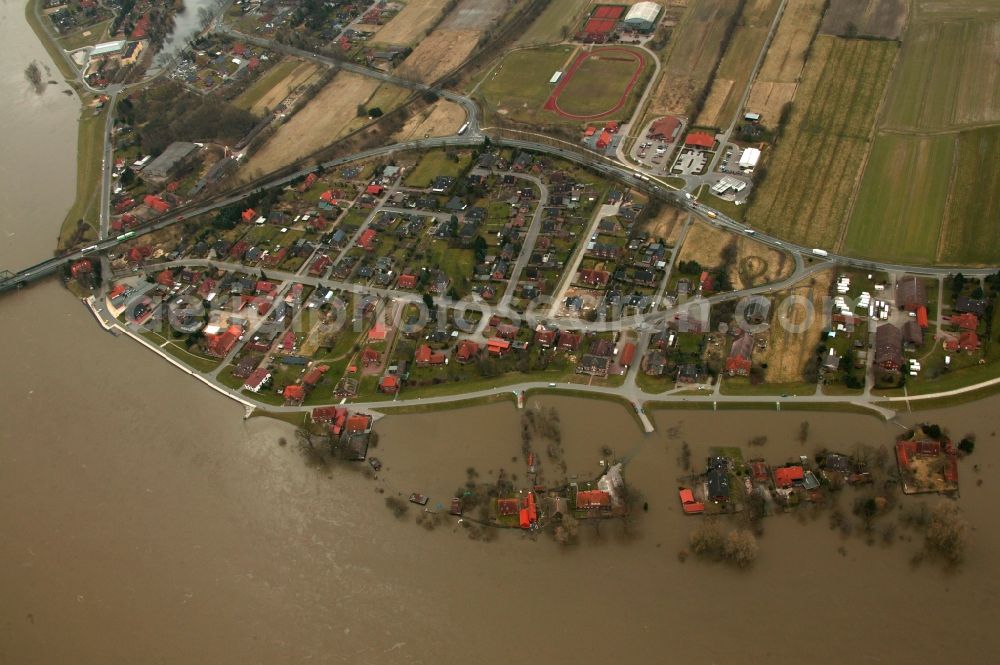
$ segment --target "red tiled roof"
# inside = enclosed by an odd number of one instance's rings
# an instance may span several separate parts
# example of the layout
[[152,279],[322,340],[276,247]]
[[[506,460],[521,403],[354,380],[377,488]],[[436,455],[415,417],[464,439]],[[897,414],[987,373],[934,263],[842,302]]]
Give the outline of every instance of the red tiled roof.
[[292,385],[286,386],[283,392],[283,396],[286,401],[294,401],[301,402],[305,397],[305,388],[301,385],[294,384]]
[[655,121],[650,127],[649,134],[655,137],[660,136],[667,138],[672,137],[676,131],[680,123],[678,118],[674,116],[666,116]]
[[788,467],[782,467],[778,468],[773,471],[775,485],[779,488],[790,488],[794,482],[803,480],[804,476],[804,472],[802,466],[792,466]]
[[713,136],[705,132],[691,132],[685,137],[685,146],[699,147],[711,149],[714,146],[715,140]]
[[633,343],[626,343],[619,356],[619,364],[626,367],[631,365],[636,348]]
[[576,505],[578,509],[586,509],[590,508],[610,506],[610,496],[608,492],[601,490],[585,490],[583,491],[578,491],[576,497]]

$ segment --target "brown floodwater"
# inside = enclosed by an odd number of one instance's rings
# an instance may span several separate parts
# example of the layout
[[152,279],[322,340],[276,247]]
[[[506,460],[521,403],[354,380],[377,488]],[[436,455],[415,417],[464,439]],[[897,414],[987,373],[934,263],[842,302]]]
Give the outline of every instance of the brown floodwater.
[[[596,475],[603,445],[628,458],[625,478],[644,493],[650,507],[627,532],[616,522],[582,529],[580,545],[561,549],[549,537],[507,532],[490,544],[471,540],[451,519],[431,532],[414,523],[415,509],[399,521],[385,508],[383,493],[421,491],[442,502],[461,484],[470,465],[486,479],[500,470],[522,473],[518,413],[510,404],[384,419],[378,425],[383,470],[376,481],[350,467],[318,471],[305,467],[286,425],[266,419],[241,420],[242,408],[186,377],[135,343],[103,333],[83,306],[53,281],[0,299],[0,423],[0,664],[75,663],[497,663],[527,658],[550,662],[830,663],[995,662],[1000,552],[998,450],[1000,396],[942,411],[900,415],[903,426],[932,419],[960,436],[971,430],[980,436],[977,452],[961,465],[961,507],[972,527],[967,560],[957,572],[907,564],[919,541],[872,545],[831,532],[824,517],[804,523],[792,515],[767,519],[757,561],[748,572],[677,556],[697,519],[682,515],[675,496],[680,441],[688,441],[697,460],[713,445],[741,445],[756,434],[769,437],[761,453],[776,462],[820,448],[889,443],[902,426],[857,415],[748,412],[657,412],[657,433],[645,437],[624,409],[608,402],[554,398],[530,402],[559,410],[569,473]],[[0,265],[28,264],[48,254],[73,188],[76,108],[60,94],[20,95],[23,78],[4,78],[3,145],[0,186]],[[15,3],[0,4],[0,35],[13,53],[18,77],[30,58],[43,58]],[[812,424],[806,445],[794,441],[804,418]]]

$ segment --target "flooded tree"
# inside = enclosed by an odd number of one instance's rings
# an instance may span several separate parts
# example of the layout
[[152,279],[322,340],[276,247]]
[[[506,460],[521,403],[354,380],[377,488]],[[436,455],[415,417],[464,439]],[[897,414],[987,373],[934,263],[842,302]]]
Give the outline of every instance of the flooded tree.
[[966,548],[966,534],[968,527],[957,505],[947,501],[941,501],[930,511],[930,518],[925,536],[925,549],[932,555],[942,559],[949,565],[954,566],[961,562]]
[[801,444],[805,444],[808,440],[810,429],[810,423],[807,421],[803,421],[800,425],[799,431],[797,437],[798,442]]
[[396,518],[401,519],[405,516],[409,509],[409,507],[405,501],[398,497],[386,497],[385,502],[386,505]]
[[41,94],[44,90],[44,86],[41,69],[37,61],[32,61],[26,68],[24,73],[27,80],[34,90],[36,94]]
[[726,539],[724,547],[724,554],[727,560],[741,568],[745,568],[754,562],[758,553],[758,547],[756,538],[750,531],[744,530],[734,530],[729,533]]

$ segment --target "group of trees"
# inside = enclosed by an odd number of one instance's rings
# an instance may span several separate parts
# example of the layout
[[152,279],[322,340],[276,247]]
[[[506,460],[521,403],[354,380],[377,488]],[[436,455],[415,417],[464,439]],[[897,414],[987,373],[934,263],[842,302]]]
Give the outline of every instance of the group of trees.
[[731,563],[740,568],[747,568],[753,563],[757,556],[759,550],[756,537],[751,531],[744,529],[735,529],[724,535],[714,520],[707,520],[691,533],[690,540],[691,551],[700,557]]
[[118,115],[122,122],[132,125],[138,133],[144,153],[159,154],[173,141],[210,141],[215,140],[226,143],[235,143],[245,136],[255,125],[255,118],[250,112],[236,107],[212,95],[194,95],[175,82],[168,82],[146,89],[138,100],[123,98],[118,105]]

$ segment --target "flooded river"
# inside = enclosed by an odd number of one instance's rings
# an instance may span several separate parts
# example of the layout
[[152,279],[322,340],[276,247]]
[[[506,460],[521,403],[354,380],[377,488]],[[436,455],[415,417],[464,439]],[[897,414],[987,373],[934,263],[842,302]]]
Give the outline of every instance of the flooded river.
[[[1000,642],[992,627],[1000,589],[1000,532],[995,513],[1000,498],[999,397],[945,411],[900,416],[903,425],[930,418],[956,433],[977,432],[980,446],[962,466],[961,506],[973,528],[967,560],[957,573],[907,563],[918,541],[869,546],[856,536],[844,541],[822,519],[804,524],[791,515],[767,520],[757,562],[749,572],[678,557],[695,522],[681,514],[675,495],[680,441],[690,441],[696,460],[712,445],[740,445],[759,433],[769,438],[761,453],[776,462],[820,447],[890,442],[901,426],[855,415],[748,412],[657,412],[657,434],[645,437],[622,407],[605,402],[550,398],[542,402],[559,410],[569,473],[595,474],[602,445],[628,457],[626,479],[644,492],[650,508],[626,534],[618,523],[583,529],[580,545],[562,549],[549,538],[506,533],[492,543],[472,541],[450,521],[430,533],[414,523],[415,510],[399,521],[383,506],[385,493],[424,491],[436,501],[450,497],[471,465],[485,477],[501,468],[521,472],[518,412],[509,404],[382,420],[377,454],[386,465],[376,481],[350,469],[312,470],[303,464],[286,425],[265,419],[241,420],[242,410],[127,340],[110,336],[54,281],[0,299],[0,352],[5,377],[0,392],[0,663],[18,665],[65,663],[502,663],[516,659],[675,663],[990,663]],[[0,33],[15,49],[17,76],[4,76],[3,146],[0,187],[0,266],[27,264],[48,255],[73,188],[76,108],[61,93],[32,97],[20,74],[30,57],[43,59],[16,3],[0,4]],[[803,418],[812,423],[806,445],[794,441]]]

